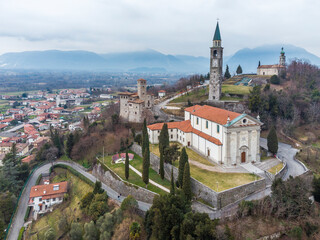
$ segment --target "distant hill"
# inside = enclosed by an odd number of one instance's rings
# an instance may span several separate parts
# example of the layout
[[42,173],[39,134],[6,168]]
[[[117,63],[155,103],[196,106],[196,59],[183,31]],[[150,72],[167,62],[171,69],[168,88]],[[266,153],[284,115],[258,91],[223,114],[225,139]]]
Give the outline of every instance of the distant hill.
[[[0,56],[0,69],[27,70],[59,70],[94,71],[117,72],[129,72],[162,73],[166,72],[187,73],[199,73],[206,74],[209,70],[209,59],[204,57],[197,57],[185,55],[167,55],[157,51],[149,49],[149,50],[130,52],[101,54],[85,51],[61,51],[57,50],[39,51],[35,51],[12,53],[7,53]],[[291,45],[266,45],[251,49],[247,48],[239,50],[233,56],[224,56],[224,70],[227,63],[231,73],[235,73],[236,68],[240,63],[244,73],[255,73],[259,60],[264,64],[273,64],[278,63],[281,47],[283,46],[287,57],[287,63],[294,58],[305,59],[309,60],[312,64],[320,65],[320,58],[315,55],[308,52],[304,49]]]
[[15,53],[7,53],[0,56],[0,69],[22,69],[45,70],[72,70],[95,71],[106,71],[121,72],[125,71],[142,72],[173,72],[196,73],[206,73],[208,70],[208,62],[209,60],[203,57],[183,56],[166,55],[154,50],[150,50],[131,52],[118,53],[100,54],[84,51],[66,51],[51,50],[47,51],[35,51]]
[[286,58],[287,63],[289,63],[294,59],[302,59],[310,61],[310,63],[320,66],[320,57],[317,56],[309,52],[302,48],[291,45],[281,45],[277,44],[275,45],[266,45],[251,49],[247,48],[242,49],[238,51],[233,55],[225,58],[224,65],[228,64],[231,73],[235,73],[237,67],[240,63],[244,73],[256,73],[257,66],[259,61],[261,62],[261,65],[276,64],[279,62],[279,57],[282,46],[285,52]]

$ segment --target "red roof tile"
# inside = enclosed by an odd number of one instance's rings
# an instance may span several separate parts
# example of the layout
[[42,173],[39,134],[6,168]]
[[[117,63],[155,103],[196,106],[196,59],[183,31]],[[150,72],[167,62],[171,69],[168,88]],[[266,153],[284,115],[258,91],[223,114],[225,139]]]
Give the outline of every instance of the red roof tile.
[[[62,194],[67,192],[67,190],[68,182],[64,181],[66,182],[55,183],[46,185],[41,185],[33,186],[31,189],[30,194],[30,198],[37,197],[44,197],[48,196],[53,197],[58,194]],[[58,184],[59,188],[58,190],[54,190],[54,186],[57,186]]]
[[227,124],[228,117],[230,118],[230,122],[231,121],[242,114],[214,107],[206,105],[202,106],[197,105],[190,107],[189,107],[184,110],[189,112],[193,115],[219,124],[223,125]]

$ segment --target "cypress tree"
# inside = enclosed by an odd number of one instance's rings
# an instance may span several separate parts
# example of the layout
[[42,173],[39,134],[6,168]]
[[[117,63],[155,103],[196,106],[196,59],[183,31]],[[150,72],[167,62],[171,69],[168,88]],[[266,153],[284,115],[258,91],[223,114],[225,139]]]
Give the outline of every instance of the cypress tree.
[[128,181],[129,175],[129,163],[128,148],[126,151],[125,167],[125,177]]
[[182,189],[186,197],[186,199],[190,201],[192,197],[191,183],[190,180],[190,170],[189,163],[187,162],[185,163],[183,179],[183,184]]
[[181,152],[180,157],[179,164],[179,168],[178,179],[179,187],[182,188],[183,186],[183,179],[185,163],[188,162],[188,156],[186,152],[185,147],[184,147]]
[[231,75],[229,71],[229,67],[227,64],[226,69],[224,76],[227,80],[228,79],[232,76]]
[[142,154],[144,154],[146,148],[150,149],[149,148],[149,142],[147,128],[146,119],[144,119],[144,122],[142,132]]
[[74,137],[73,133],[70,133],[68,136],[66,146],[66,152],[68,157],[71,158],[71,155],[72,149],[74,145]]
[[238,74],[242,74],[242,67],[239,65],[237,68],[236,73]]
[[171,195],[175,195],[175,187],[174,180],[173,169],[172,167],[171,176],[171,182],[170,193]]
[[258,67],[262,66],[261,65],[261,63],[259,59]]
[[164,154],[160,154],[160,175],[161,179],[164,179],[164,162],[163,157],[164,159]]
[[143,165],[142,178],[143,182],[146,184],[146,188],[149,181],[149,154],[150,154],[148,150],[149,149],[146,149],[143,155]]
[[275,129],[274,126],[273,126],[269,132],[268,136],[267,137],[267,141],[268,151],[269,151],[273,154],[275,155],[277,153],[278,149],[278,143],[277,134]]

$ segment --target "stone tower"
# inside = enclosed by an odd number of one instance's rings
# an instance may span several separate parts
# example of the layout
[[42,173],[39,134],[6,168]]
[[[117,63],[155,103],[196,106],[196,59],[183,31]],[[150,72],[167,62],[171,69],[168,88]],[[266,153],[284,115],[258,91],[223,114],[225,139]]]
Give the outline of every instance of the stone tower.
[[146,87],[147,89],[147,83],[145,79],[138,79],[137,81],[138,95],[140,99],[144,101],[146,100],[147,91]]
[[210,70],[209,91],[209,96],[208,100],[211,101],[219,101],[221,96],[222,73],[223,57],[223,49],[221,45],[221,37],[219,28],[219,24],[217,21],[217,23],[213,39],[213,45],[210,49]]
[[286,62],[285,52],[284,51],[283,46],[280,53],[279,61],[279,65],[284,66],[285,66]]

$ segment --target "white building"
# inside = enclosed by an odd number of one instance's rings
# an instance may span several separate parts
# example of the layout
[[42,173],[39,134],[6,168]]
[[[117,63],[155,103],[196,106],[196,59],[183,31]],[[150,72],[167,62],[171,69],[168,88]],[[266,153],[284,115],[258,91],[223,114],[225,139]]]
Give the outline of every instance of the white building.
[[[241,114],[205,105],[203,106],[196,105],[185,109],[185,121],[177,122],[168,122],[169,139],[173,142],[178,142],[185,146],[187,146],[204,155],[210,160],[216,163],[230,166],[243,163],[260,162],[260,126],[263,124],[258,120],[246,114]],[[148,126],[148,131],[150,143],[157,145],[160,132],[164,123],[158,123]]]
[[31,188],[28,205],[33,207],[34,212],[35,216],[39,213],[44,213],[50,209],[53,205],[58,204],[63,202],[63,198],[64,194],[68,192],[68,182],[62,182],[58,183],[48,184],[34,186]]
[[158,92],[158,97],[161,98],[166,96],[166,91],[165,90],[161,90],[159,91]]
[[279,60],[279,64],[267,65],[262,65],[258,66],[257,71],[257,75],[278,75],[282,72],[286,70],[286,60],[285,53],[282,47],[280,54]]

